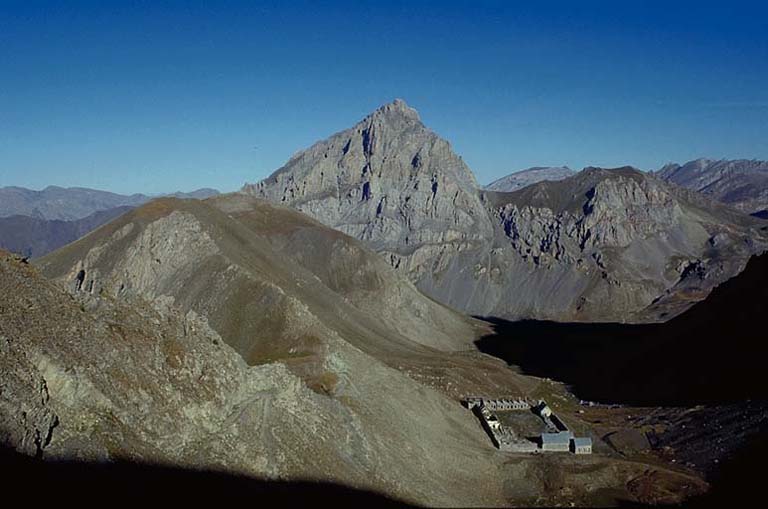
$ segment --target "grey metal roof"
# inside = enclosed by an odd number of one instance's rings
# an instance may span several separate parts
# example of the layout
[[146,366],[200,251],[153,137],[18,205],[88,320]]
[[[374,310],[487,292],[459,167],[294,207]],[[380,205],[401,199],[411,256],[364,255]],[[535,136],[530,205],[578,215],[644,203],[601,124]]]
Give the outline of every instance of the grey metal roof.
[[561,432],[557,433],[541,433],[542,444],[569,443],[572,437],[572,432]]
[[579,437],[573,439],[575,448],[576,447],[582,447],[587,446],[591,447],[592,446],[592,442],[591,438],[587,437]]

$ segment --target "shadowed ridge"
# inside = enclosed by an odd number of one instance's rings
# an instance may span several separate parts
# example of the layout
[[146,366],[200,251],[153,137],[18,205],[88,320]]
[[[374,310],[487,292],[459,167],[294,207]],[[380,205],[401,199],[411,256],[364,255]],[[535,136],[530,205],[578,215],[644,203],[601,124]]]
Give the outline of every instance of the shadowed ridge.
[[[561,380],[571,385],[578,396],[593,401],[639,405],[667,405],[722,404],[748,399],[768,399],[768,388],[763,379],[763,363],[768,354],[768,344],[763,340],[765,305],[768,300],[768,254],[752,258],[742,273],[716,287],[708,297],[667,323],[642,325],[567,323],[532,321],[511,322],[493,319],[495,334],[484,337],[476,343],[481,351],[502,358],[511,364],[523,366],[527,373]],[[583,369],[586,362],[595,369]]]
[[0,217],[0,247],[33,258],[37,258],[74,241],[131,209],[130,205],[98,211],[84,218],[70,221],[56,220],[49,220],[20,215],[5,217]]
[[103,507],[106,501],[138,501],[167,502],[198,505],[209,502],[215,505],[229,499],[249,499],[258,507],[288,506],[375,507],[405,507],[406,503],[380,494],[326,482],[300,481],[270,481],[219,472],[187,469],[122,461],[107,463],[75,461],[55,461],[45,462],[25,456],[3,446],[0,450],[0,469],[3,473],[5,498],[33,491],[36,503],[49,502],[59,505],[63,502],[75,502],[79,505]]

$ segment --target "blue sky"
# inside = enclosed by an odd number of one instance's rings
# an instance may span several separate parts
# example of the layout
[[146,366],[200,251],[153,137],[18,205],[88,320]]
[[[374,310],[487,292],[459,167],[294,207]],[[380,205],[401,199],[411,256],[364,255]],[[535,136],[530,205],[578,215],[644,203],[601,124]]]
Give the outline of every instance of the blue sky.
[[699,157],[768,159],[768,7],[765,2],[579,2],[295,2],[45,2],[0,0],[0,186],[80,185],[122,192],[161,192],[211,186],[228,191],[271,174],[295,152],[353,124],[381,104],[400,96],[418,110],[427,125],[449,140],[484,183],[515,170],[537,165],[604,166],[634,165],[646,170]]

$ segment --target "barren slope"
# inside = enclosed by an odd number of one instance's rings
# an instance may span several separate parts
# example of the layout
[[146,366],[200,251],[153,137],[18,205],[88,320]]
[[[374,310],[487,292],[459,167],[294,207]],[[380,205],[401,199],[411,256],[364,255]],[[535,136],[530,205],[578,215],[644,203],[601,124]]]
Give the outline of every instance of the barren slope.
[[[290,359],[249,367],[197,313],[173,307],[171,298],[156,296],[151,302],[137,296],[114,297],[77,292],[74,299],[36,273],[34,268],[3,257],[0,272],[0,286],[5,295],[0,330],[2,374],[0,378],[0,435],[3,443],[46,459],[79,458],[98,462],[118,459],[240,473],[267,479],[312,479],[342,483],[422,503],[464,505],[499,504],[502,488],[491,450],[471,415],[436,391],[423,386],[358,350],[315,321],[307,324],[316,331],[314,374],[296,375]],[[482,482],[488,487],[482,494],[458,488]],[[262,341],[281,340],[281,336],[264,330],[258,335]]]

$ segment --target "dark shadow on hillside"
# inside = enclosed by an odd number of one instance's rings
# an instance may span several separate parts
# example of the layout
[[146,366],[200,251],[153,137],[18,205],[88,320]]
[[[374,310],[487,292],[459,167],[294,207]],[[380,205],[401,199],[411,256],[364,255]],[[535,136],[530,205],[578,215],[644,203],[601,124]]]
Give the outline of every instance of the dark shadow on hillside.
[[526,373],[568,383],[576,395],[585,400],[643,406],[689,406],[697,404],[720,404],[753,399],[768,399],[768,386],[764,377],[768,347],[768,254],[752,258],[741,274],[717,287],[708,298],[666,323],[641,325],[543,322],[530,320],[515,322],[485,318],[493,324],[494,333],[475,342],[480,350],[518,366]]
[[716,474],[709,479],[711,487],[709,492],[698,497],[692,498],[685,503],[684,507],[694,509],[714,507],[720,508],[735,507],[744,507],[764,505],[765,492],[763,488],[765,459],[768,454],[768,433],[762,432],[754,437],[747,446],[741,448],[727,461],[723,464]]
[[[751,400],[755,402],[768,400],[768,384],[765,380],[765,364],[768,356],[768,254],[752,258],[742,274],[718,286],[707,299],[667,323],[640,325],[572,323],[532,321],[512,322],[490,318],[495,333],[477,341],[479,350],[500,358],[530,374],[551,378],[569,384],[576,395],[587,400],[638,406],[691,406],[699,404],[716,405]],[[762,428],[711,474],[711,492],[684,503],[683,507],[741,507],[765,497],[762,487],[762,469],[768,450],[768,432]]]
[[107,506],[134,501],[151,502],[153,506],[163,502],[172,502],[168,507],[177,507],[181,504],[220,506],[226,501],[241,500],[255,507],[401,507],[405,504],[378,494],[329,483],[303,482],[274,482],[227,474],[123,462],[105,464],[69,461],[63,462],[45,462],[22,455],[8,448],[1,448],[0,453],[0,472],[3,488],[3,500],[9,502],[15,498],[39,505],[47,501],[60,506],[65,502],[76,502],[78,506]]

